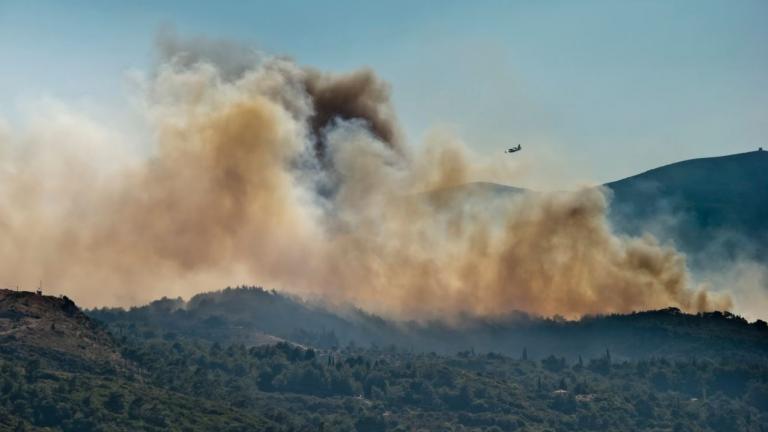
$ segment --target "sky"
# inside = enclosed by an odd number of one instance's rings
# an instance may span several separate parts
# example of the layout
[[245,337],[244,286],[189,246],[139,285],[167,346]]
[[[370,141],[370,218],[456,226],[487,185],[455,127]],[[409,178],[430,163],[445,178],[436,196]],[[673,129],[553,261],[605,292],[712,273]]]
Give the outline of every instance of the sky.
[[742,152],[768,146],[768,1],[699,1],[399,1],[377,2],[344,1],[222,2],[176,1],[0,1],[0,115],[12,123],[32,100],[51,99],[117,116],[125,109],[130,71],[151,69],[157,33],[171,29],[181,36],[237,41],[270,53],[289,56],[301,64],[338,72],[369,66],[390,83],[396,110],[409,139],[416,142],[435,126],[455,131],[475,152],[493,154],[518,143],[543,159],[537,169],[568,182],[604,182],[626,177],[668,163],[691,158]]

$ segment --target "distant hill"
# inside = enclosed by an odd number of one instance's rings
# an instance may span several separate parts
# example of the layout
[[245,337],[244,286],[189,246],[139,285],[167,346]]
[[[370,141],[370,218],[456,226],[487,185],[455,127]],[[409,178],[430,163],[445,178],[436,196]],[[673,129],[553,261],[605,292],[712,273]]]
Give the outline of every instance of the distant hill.
[[685,251],[694,256],[702,252],[724,253],[728,256],[744,254],[754,258],[764,257],[768,249],[768,151],[755,151],[734,155],[689,160],[664,166],[621,180],[604,185],[612,191],[611,218],[619,229],[630,234],[637,234],[647,231],[653,232],[664,240],[674,240]]
[[[768,151],[754,151],[740,154],[688,160],[656,168],[637,175],[602,185],[611,192],[609,217],[618,232],[633,235],[641,235],[646,232],[653,234],[664,242],[672,242],[689,256],[692,263],[705,266],[713,259],[748,258],[768,263]],[[475,182],[430,192],[428,198],[434,202],[456,207],[460,204],[487,205],[488,201],[509,198],[528,190],[487,182]]]
[[160,299],[147,305],[126,310],[119,308],[105,308],[88,311],[89,315],[107,324],[118,334],[127,326],[143,326],[149,330],[223,343],[240,343],[249,347],[286,341],[299,345],[326,348],[344,345],[352,341],[366,344],[370,342],[381,343],[398,340],[404,343],[404,336],[398,325],[355,309],[347,310],[345,314],[335,313],[319,304],[307,302],[295,297],[255,287],[226,288],[221,291],[197,294],[187,302],[180,299]]
[[240,343],[250,346],[261,345],[246,335],[274,335],[273,341],[284,340],[304,346],[324,349],[354,344],[358,346],[394,346],[400,349],[449,353],[468,350],[519,355],[525,348],[533,359],[553,354],[571,359],[596,357],[610,349],[616,358],[639,359],[654,357],[683,358],[709,358],[768,359],[768,329],[763,321],[752,323],[732,314],[718,312],[696,315],[685,314],[675,309],[583,318],[577,321],[544,319],[521,313],[493,319],[465,318],[458,327],[440,322],[419,323],[390,321],[355,309],[338,311],[272,291],[244,287],[197,295],[188,302],[166,299],[126,311],[121,309],[102,309],[89,311],[90,315],[106,323],[118,334],[121,328],[131,327],[157,332],[157,336],[199,338],[223,344]]

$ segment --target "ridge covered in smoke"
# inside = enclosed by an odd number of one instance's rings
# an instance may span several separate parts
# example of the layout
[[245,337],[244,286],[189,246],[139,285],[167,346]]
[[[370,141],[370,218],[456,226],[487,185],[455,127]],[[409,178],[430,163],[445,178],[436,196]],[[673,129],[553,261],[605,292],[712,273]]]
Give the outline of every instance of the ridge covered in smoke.
[[186,295],[246,279],[309,296],[320,296],[332,302],[349,303],[385,316],[420,319],[447,318],[461,314],[498,315],[519,309],[535,314],[568,316],[676,307],[690,312],[730,308],[730,299],[693,287],[682,255],[651,238],[617,236],[606,221],[607,200],[601,190],[590,188],[573,192],[526,194],[494,202],[492,211],[472,203],[460,205],[422,198],[419,193],[459,184],[501,171],[505,162],[480,160],[453,137],[435,134],[419,146],[409,146],[397,123],[387,85],[368,69],[342,74],[323,73],[282,58],[243,55],[243,50],[164,39],[157,68],[145,81],[144,105],[150,157],[105,175],[91,165],[86,140],[109,141],[97,124],[66,123],[64,127],[81,150],[59,146],[60,131],[43,122],[27,132],[0,134],[0,273],[8,280],[52,280],[59,290],[88,306],[144,302],[159,295]]

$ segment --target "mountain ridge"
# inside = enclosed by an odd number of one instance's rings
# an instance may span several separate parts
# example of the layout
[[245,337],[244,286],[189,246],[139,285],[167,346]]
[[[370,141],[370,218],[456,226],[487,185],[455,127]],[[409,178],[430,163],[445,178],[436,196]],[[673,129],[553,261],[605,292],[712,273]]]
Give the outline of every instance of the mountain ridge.
[[[638,236],[648,232],[665,242],[672,242],[690,257],[694,266],[704,266],[713,259],[751,259],[768,264],[768,151],[756,150],[735,154],[691,159],[668,164],[601,185],[608,193],[609,204],[608,219],[619,233]],[[450,196],[454,204],[462,197],[470,197],[475,201],[491,198],[501,198],[534,191],[492,182],[473,182],[440,191],[441,196]]]
[[248,343],[242,335],[255,331],[270,334],[281,340],[323,349],[353,345],[397,346],[403,349],[449,353],[471,349],[480,352],[497,352],[514,356],[526,348],[532,358],[556,355],[571,359],[599,355],[609,346],[617,358],[635,359],[656,356],[687,358],[693,355],[715,358],[734,356],[768,358],[768,329],[763,321],[750,322],[736,315],[726,312],[687,314],[673,308],[624,314],[586,316],[574,321],[533,316],[521,312],[493,318],[465,318],[459,323],[436,321],[421,322],[388,320],[356,309],[336,310],[257,287],[238,287],[197,295],[183,306],[172,311],[162,306],[165,299],[129,310],[115,309],[97,309],[87,312],[114,329],[133,325],[172,334],[223,343]]

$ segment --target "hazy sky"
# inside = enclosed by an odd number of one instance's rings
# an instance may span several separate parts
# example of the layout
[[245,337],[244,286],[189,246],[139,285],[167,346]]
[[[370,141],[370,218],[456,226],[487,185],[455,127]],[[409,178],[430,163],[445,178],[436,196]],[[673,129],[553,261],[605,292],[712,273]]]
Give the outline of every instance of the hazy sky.
[[[335,1],[229,2],[161,1],[0,1],[0,113],[12,121],[30,100],[49,98],[117,113],[125,103],[127,70],[150,68],[154,38],[160,29],[172,26],[180,36],[201,36],[245,42],[267,51],[291,56],[300,63],[338,72],[369,65],[391,84],[398,114],[410,138],[416,141],[429,128],[439,124],[456,130],[477,152],[499,152],[508,145],[522,143],[525,150],[561,154],[573,178],[606,182],[680,159],[748,151],[768,144],[768,1],[714,1],[389,1],[385,2]],[[542,162],[541,170],[553,168]]]

